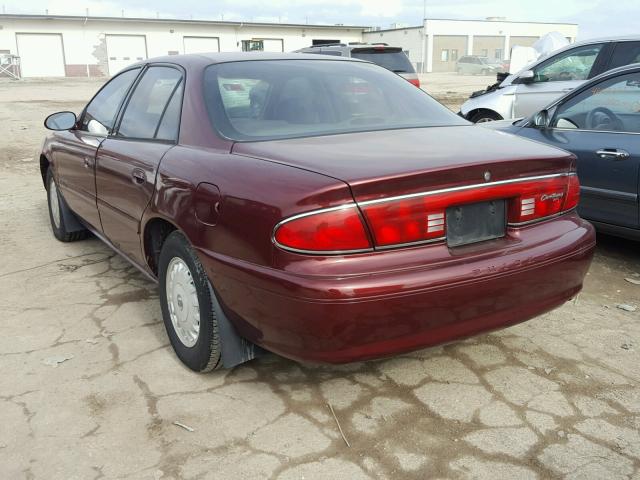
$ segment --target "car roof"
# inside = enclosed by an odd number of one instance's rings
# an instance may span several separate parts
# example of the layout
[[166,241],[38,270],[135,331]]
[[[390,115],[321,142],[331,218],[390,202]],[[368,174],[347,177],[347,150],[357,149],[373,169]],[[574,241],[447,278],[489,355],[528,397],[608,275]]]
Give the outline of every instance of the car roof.
[[572,46],[581,45],[585,45],[595,43],[607,42],[626,41],[640,41],[640,35],[629,35],[627,36],[613,36],[597,37],[583,40],[575,42],[576,43],[571,44]]
[[381,42],[375,43],[370,43],[352,42],[354,43],[345,44],[341,43],[337,44],[313,45],[297,50],[297,52],[310,51],[321,48],[324,49],[349,50],[357,49],[362,48],[376,48],[374,47],[392,48],[396,49],[397,48],[401,49],[402,47],[390,45]]
[[286,60],[340,61],[362,62],[369,63],[362,60],[345,57],[325,57],[315,54],[293,53],[248,52],[214,52],[210,53],[185,54],[154,57],[138,63],[135,65],[143,65],[151,63],[165,63],[176,64],[185,67],[203,66],[212,64],[232,62],[247,61]]

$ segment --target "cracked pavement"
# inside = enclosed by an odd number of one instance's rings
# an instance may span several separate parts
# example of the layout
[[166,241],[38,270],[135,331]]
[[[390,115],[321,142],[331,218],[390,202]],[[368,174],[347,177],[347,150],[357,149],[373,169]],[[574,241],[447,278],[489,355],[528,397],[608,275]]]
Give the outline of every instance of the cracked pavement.
[[[0,477],[9,479],[176,478],[246,479],[405,478],[535,479],[640,478],[640,308],[632,313],[615,308],[619,302],[640,307],[640,287],[623,279],[640,274],[639,244],[600,235],[597,254],[581,295],[559,309],[518,326],[443,347],[428,349],[389,359],[338,366],[300,364],[271,354],[234,369],[200,376],[184,368],[174,356],[164,330],[155,285],[96,239],[67,244],[56,241],[50,231],[45,196],[34,157],[43,136],[42,120],[50,112],[66,109],[78,111],[98,87],[98,81],[69,80],[0,82],[0,249],[3,261],[0,265],[0,424]],[[351,447],[342,439],[336,419]]]

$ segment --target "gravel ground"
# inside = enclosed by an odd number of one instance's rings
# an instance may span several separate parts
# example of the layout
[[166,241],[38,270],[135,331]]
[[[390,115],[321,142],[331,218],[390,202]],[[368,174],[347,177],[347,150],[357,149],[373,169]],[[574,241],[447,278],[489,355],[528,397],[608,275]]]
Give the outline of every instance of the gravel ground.
[[[473,478],[477,479],[640,478],[640,308],[632,313],[615,307],[622,302],[640,307],[640,288],[624,278],[640,279],[640,250],[637,243],[602,236],[582,295],[557,310],[518,326],[451,345],[421,351],[387,360],[338,366],[305,365],[270,355],[231,370],[200,376],[184,369],[173,355],[162,324],[155,286],[96,239],[70,244],[57,243],[49,229],[45,195],[33,157],[45,133],[41,122],[48,113],[66,109],[79,111],[101,82],[84,80],[0,82],[0,286],[0,402],[0,479],[174,478],[253,479]],[[424,75],[424,88],[455,110],[467,93],[491,82],[491,78]],[[337,420],[350,444],[349,448],[338,431]]]

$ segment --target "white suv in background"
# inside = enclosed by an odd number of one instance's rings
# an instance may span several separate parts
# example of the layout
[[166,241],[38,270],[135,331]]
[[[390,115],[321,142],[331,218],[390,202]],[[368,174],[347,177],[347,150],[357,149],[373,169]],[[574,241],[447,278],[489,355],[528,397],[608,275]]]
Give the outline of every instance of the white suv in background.
[[515,74],[511,74],[502,80],[484,90],[475,92],[471,96],[461,107],[460,115],[474,123],[530,116],[553,101],[589,79],[614,68],[640,62],[640,36],[631,38],[616,38],[592,40],[573,44],[544,56]]

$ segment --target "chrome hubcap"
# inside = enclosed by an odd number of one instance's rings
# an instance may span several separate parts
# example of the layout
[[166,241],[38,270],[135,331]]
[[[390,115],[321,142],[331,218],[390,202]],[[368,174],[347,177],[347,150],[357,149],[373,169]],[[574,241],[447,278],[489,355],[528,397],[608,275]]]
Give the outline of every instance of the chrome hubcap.
[[491,118],[481,118],[475,123],[484,123],[491,122],[494,120]]
[[198,339],[200,328],[200,311],[196,288],[192,275],[186,263],[180,257],[174,257],[169,263],[166,276],[166,293],[169,313],[174,330],[181,342],[187,347],[193,347],[196,343]]
[[60,226],[60,208],[57,187],[55,181],[51,180],[49,187],[49,199],[51,211],[53,222],[57,230]]

